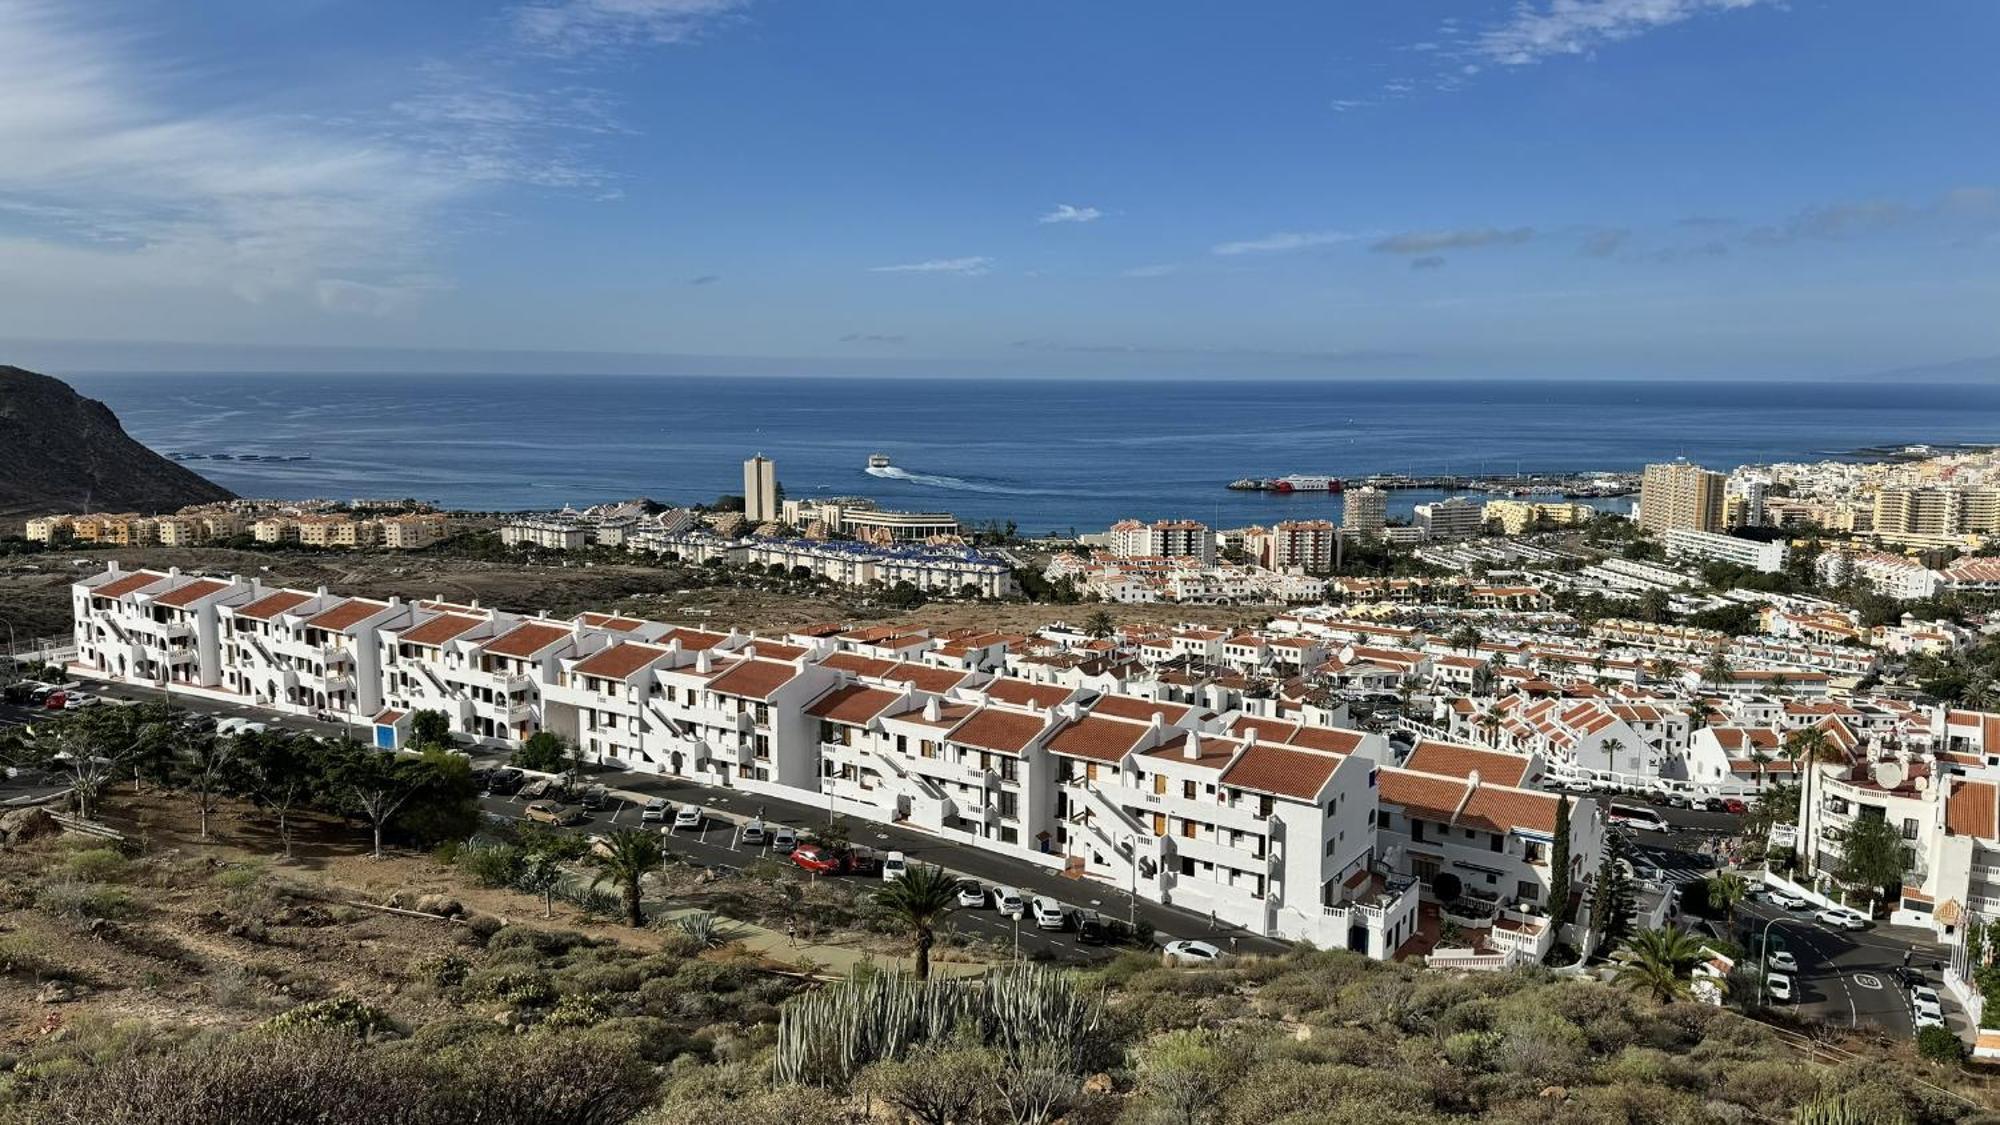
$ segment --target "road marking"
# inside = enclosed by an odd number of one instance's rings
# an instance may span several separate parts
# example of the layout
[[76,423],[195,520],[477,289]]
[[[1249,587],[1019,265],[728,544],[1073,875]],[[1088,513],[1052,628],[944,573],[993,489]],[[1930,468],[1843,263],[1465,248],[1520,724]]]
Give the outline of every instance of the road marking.
[[1880,990],[1883,985],[1880,979],[1869,973],[1856,973],[1852,975],[1853,982],[1861,987],[1873,990]]

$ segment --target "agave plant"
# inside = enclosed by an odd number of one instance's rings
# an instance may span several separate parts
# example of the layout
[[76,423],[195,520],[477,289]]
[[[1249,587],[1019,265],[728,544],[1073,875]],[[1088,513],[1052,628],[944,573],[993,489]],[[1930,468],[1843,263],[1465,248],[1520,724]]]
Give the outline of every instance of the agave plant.
[[676,929],[700,949],[712,949],[720,947],[729,940],[727,928],[719,917],[711,912],[702,911],[680,916],[675,922]]

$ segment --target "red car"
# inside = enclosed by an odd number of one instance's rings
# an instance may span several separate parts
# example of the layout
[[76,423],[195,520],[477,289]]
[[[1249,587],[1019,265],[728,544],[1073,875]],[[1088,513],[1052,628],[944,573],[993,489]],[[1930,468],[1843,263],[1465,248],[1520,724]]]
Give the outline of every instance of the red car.
[[801,844],[790,854],[793,863],[805,870],[819,874],[844,874],[867,873],[879,869],[879,860],[870,849],[858,848],[844,852],[836,852],[820,844]]
[[1740,799],[1731,797],[1723,799],[1723,810],[1728,813],[1739,815],[1747,813],[1747,805]]
[[50,693],[43,702],[44,709],[55,711],[65,710],[67,699],[66,693],[58,691]]

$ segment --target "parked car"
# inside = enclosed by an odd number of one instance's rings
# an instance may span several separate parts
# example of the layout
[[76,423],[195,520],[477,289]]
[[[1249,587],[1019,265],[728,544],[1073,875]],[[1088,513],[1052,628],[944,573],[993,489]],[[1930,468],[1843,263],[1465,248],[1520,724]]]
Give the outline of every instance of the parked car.
[[779,826],[772,832],[771,841],[772,850],[781,854],[791,854],[799,845],[799,838],[797,830],[789,826]]
[[524,809],[524,816],[531,821],[556,826],[566,826],[581,823],[584,818],[579,810],[573,809],[554,802],[544,801],[530,802]]
[[1701,802],[1701,806],[1704,811],[1715,813],[1725,812],[1726,808],[1725,800],[1720,797],[1707,797]]
[[1069,910],[1059,902],[1045,896],[1035,896],[1030,905],[1030,914],[1036,927],[1045,930],[1059,931],[1067,928],[1070,921]]
[[1820,910],[1814,917],[1821,923],[1833,928],[1849,930],[1860,930],[1868,928],[1872,920],[1856,911],[1845,907],[1835,906]]
[[640,815],[642,823],[664,823],[668,818],[671,812],[671,806],[667,799],[656,797],[648,800],[642,808]]
[[1769,900],[1775,905],[1789,911],[1799,911],[1807,908],[1809,904],[1807,900],[1801,896],[1779,889],[1774,888],[1768,892]]
[[1022,895],[1012,887],[996,886],[991,893],[995,910],[1004,916],[1019,918],[1025,914],[1026,904]]
[[1178,940],[1169,943],[1164,947],[1163,954],[1169,964],[1184,966],[1204,966],[1218,964],[1224,956],[1223,951],[1210,943],[1198,940]]
[[610,800],[609,790],[604,785],[592,785],[586,788],[578,800],[583,809],[594,811],[600,810],[606,807]]
[[487,792],[498,795],[509,795],[519,792],[526,781],[526,775],[520,770],[510,767],[502,767],[492,772],[487,781]]
[[57,690],[53,685],[37,685],[28,689],[27,696],[28,700],[33,703],[43,703],[48,696]]
[[1738,798],[1731,797],[1723,799],[1723,811],[1733,815],[1742,815],[1748,813],[1748,807],[1744,801]]
[[1931,1027],[1946,1027],[1947,1025],[1941,1013],[1930,1013],[1923,1011],[1917,1011],[1912,1014],[1913,1029],[1918,1032]]
[[1775,971],[1789,974],[1798,972],[1799,966],[1795,955],[1788,950],[1779,949],[1770,953],[1768,960],[1768,968]]
[[60,691],[54,691],[45,696],[43,700],[44,710],[59,711],[64,709],[67,697],[67,693]]
[[987,897],[985,888],[975,880],[961,880],[957,885],[957,901],[960,907],[970,909],[980,909],[986,905]]
[[698,830],[702,828],[705,818],[703,810],[698,806],[690,804],[680,806],[674,814],[672,825],[676,829],[689,829]]
[[558,783],[553,778],[542,778],[526,782],[518,791],[518,795],[524,800],[532,801],[541,799],[559,792]]
[[1911,988],[1910,993],[1913,1014],[1920,1016],[1928,1016],[1942,1022],[1943,1016],[1941,998],[1935,990],[1925,984]]
[[907,871],[909,866],[905,854],[900,851],[891,851],[886,856],[881,866],[881,876],[884,881],[891,881],[901,878]]
[[740,843],[745,846],[761,848],[767,842],[770,832],[762,820],[753,820],[744,824],[740,829],[739,838]]
[[1079,913],[1076,920],[1077,939],[1080,944],[1100,945],[1124,942],[1128,934],[1128,928],[1124,922],[1107,918],[1093,910],[1086,910]]
[[790,854],[793,863],[801,869],[819,874],[867,874],[879,869],[880,861],[870,849],[862,848],[839,852],[820,844],[799,844]]
[[1765,986],[1767,994],[1773,999],[1782,1002],[1791,1002],[1794,998],[1793,983],[1791,977],[1780,973],[1768,973],[1765,979]]

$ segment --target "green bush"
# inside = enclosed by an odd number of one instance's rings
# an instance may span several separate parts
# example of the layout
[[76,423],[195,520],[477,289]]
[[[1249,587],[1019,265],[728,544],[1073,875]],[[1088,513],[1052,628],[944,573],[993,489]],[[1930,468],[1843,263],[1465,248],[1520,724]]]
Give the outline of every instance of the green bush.
[[562,956],[577,948],[591,945],[591,939],[586,935],[574,931],[538,929],[526,926],[510,925],[501,929],[488,940],[488,948],[495,951],[515,949],[527,950],[544,957]]
[[1934,1026],[1921,1029],[1916,1038],[1918,1052],[1924,1058],[1936,1061],[1956,1064],[1964,1058],[1964,1046],[1958,1036],[1947,1028]]
[[103,883],[120,881],[127,875],[130,865],[128,860],[116,850],[108,847],[94,847],[71,852],[65,856],[61,864],[63,873],[77,880],[94,883]]
[[534,968],[510,965],[479,969],[467,975],[463,987],[468,995],[497,1000],[512,1004],[536,1007],[553,1002],[556,994],[552,983],[546,974]]
[[301,1004],[267,1021],[264,1026],[273,1031],[334,1032],[365,1039],[380,1031],[392,1029],[392,1024],[385,1013],[357,999],[349,997],[338,997]]
[[417,978],[443,988],[456,987],[464,982],[470,970],[470,963],[464,956],[455,952],[447,951],[425,956],[414,963],[412,969]]
[[64,877],[45,884],[36,893],[34,905],[42,911],[64,917],[83,920],[98,919],[114,920],[129,917],[137,911],[130,892],[122,887]]

